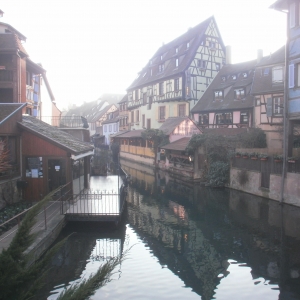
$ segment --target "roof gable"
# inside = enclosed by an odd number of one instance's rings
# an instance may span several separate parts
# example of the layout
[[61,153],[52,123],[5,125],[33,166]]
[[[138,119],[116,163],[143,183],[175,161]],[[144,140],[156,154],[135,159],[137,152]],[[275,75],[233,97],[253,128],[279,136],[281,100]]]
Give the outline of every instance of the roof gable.
[[[214,25],[217,34],[220,38],[220,34],[214,17],[212,16],[196,26],[190,29],[184,34],[170,42],[160,47],[147,64],[139,73],[139,75],[129,87],[127,90],[133,89],[162,79],[163,78],[175,76],[187,70],[195,56],[197,51],[210,27]],[[160,65],[164,65],[164,68],[163,72],[158,72]],[[179,64],[177,68],[175,66],[175,61],[177,57],[179,60]],[[221,44],[224,49],[223,43],[221,38]]]
[[91,151],[95,148],[88,143],[86,143],[63,131],[59,130],[59,129],[37,119],[31,116],[27,116],[23,115],[22,121],[18,123],[21,128],[30,132],[56,145],[61,148],[65,149],[69,151],[73,154],[79,154]]

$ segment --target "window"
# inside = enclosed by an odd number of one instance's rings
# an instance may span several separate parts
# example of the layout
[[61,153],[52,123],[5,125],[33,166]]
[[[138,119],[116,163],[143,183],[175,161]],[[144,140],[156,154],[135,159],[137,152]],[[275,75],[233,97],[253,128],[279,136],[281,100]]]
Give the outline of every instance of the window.
[[188,43],[187,41],[186,48],[187,49],[189,49],[190,45],[189,41]]
[[112,125],[109,125],[109,132],[113,131],[112,130]]
[[296,65],[296,75],[295,73],[296,77],[295,75],[296,79],[296,86],[299,87],[300,87],[300,63]]
[[226,80],[226,76],[222,76],[221,79],[222,82],[225,82]]
[[218,72],[220,69],[220,63],[215,63],[215,67]]
[[104,125],[104,132],[107,132],[107,125]]
[[164,93],[164,82],[160,82],[159,85],[159,95],[163,95]]
[[160,64],[159,67],[159,73],[163,72],[164,70],[164,64]]
[[212,50],[216,50],[217,46],[217,43],[213,41],[210,41],[209,44],[209,48]]
[[136,122],[139,122],[139,110],[136,110]]
[[177,57],[175,61],[175,66],[178,67],[179,63],[179,59]]
[[221,114],[216,114],[216,124],[232,124],[232,113],[223,113]]
[[2,136],[1,138],[0,136],[0,152],[3,158],[3,162],[0,174],[0,177],[16,175],[19,174],[20,169],[19,162],[18,147],[19,149],[19,141],[20,140],[15,137]]
[[179,78],[176,78],[174,81],[174,89],[175,91],[179,91]]
[[178,107],[178,115],[179,117],[183,117],[186,116],[186,105],[184,104],[179,104]]
[[167,92],[171,92],[172,90],[172,82],[170,79],[168,82],[167,80],[166,87]]
[[161,55],[160,58],[161,62],[163,59],[163,55]]
[[265,68],[263,71],[263,75],[266,76],[270,75],[269,74],[269,68]]
[[243,88],[237,88],[239,89],[235,89],[234,92],[234,99],[237,100],[241,100],[245,98],[245,89]]
[[283,113],[283,96],[278,96],[273,98],[273,115],[282,115]]
[[131,123],[135,122],[134,121],[134,111],[131,111]]
[[28,107],[26,109],[26,114],[31,115],[32,115],[32,109]]
[[142,126],[144,129],[145,125],[145,114],[143,114],[142,117]]
[[114,124],[114,132],[118,131],[117,130],[117,124]]
[[197,67],[200,69],[205,69],[206,67],[206,61],[202,60],[203,59],[198,59],[197,62]]
[[249,113],[247,112],[241,112],[240,117],[240,123],[243,124],[248,124],[249,120]]
[[237,79],[237,75],[235,74],[231,76],[232,80],[236,80]]
[[26,85],[32,86],[33,85],[32,80],[32,74],[31,73],[27,71],[26,74]]
[[135,90],[135,100],[138,100],[139,98],[139,90],[137,90],[139,89]]
[[214,91],[214,101],[223,101],[223,91],[221,90],[217,90],[219,91]]
[[152,68],[150,70],[150,76],[152,76],[153,75]]
[[247,72],[243,72],[242,75],[243,78],[247,78],[248,76]]
[[147,93],[143,93],[143,105],[146,105],[147,103]]
[[165,120],[165,106],[160,106],[159,109],[159,119],[160,121]]
[[151,119],[147,119],[147,129],[151,129]]
[[178,47],[176,47],[175,52],[175,54],[178,54]]
[[204,115],[199,115],[199,117],[198,121],[199,125],[208,125],[209,123],[209,121],[208,114],[202,114]]
[[283,67],[274,67],[272,70],[272,82],[275,83],[282,83],[283,81]]

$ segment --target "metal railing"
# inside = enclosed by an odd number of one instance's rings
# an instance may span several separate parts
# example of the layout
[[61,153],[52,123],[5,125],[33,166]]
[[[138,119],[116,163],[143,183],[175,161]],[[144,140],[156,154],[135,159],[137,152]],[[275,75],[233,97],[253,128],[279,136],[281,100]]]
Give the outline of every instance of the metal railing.
[[[52,201],[49,201],[39,212],[36,217],[36,224],[32,227],[31,232],[37,232],[43,230],[47,230],[47,224],[56,216],[60,214],[61,210],[61,203],[67,199],[72,192],[70,188],[71,188],[71,183],[69,183],[60,187],[57,191],[52,197]],[[16,215],[0,225],[1,230],[2,228],[2,233],[0,236],[0,248],[2,248],[1,242],[11,241],[12,240],[20,225],[22,220],[29,211],[35,207],[38,203],[36,204]]]
[[122,212],[124,207],[125,201],[126,187],[122,186],[119,191],[111,190],[98,191],[84,190],[79,194],[75,194],[63,201],[61,207],[61,213],[66,215],[99,216],[119,216]]

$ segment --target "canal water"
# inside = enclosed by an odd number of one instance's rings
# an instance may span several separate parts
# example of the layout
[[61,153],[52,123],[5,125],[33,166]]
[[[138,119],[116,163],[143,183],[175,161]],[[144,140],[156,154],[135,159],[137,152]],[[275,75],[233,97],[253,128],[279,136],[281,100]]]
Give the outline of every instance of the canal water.
[[149,174],[131,170],[131,178],[128,189],[127,206],[124,219],[117,229],[107,225],[79,223],[68,224],[64,229],[59,239],[74,232],[59,253],[53,258],[45,286],[38,299],[55,299],[62,290],[96,272],[103,262],[128,250],[127,258],[117,267],[108,284],[98,290],[91,299],[217,299],[300,299],[300,209],[292,206],[280,205],[276,202],[228,189],[212,189],[189,184],[171,178],[164,174]]

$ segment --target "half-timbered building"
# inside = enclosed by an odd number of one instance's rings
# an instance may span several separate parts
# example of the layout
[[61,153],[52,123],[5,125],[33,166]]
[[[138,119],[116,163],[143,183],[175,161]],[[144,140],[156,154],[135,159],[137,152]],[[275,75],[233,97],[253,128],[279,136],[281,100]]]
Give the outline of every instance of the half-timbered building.
[[274,53],[261,58],[256,67],[251,93],[255,96],[254,111],[253,126],[262,129],[266,134],[268,147],[275,149],[282,149],[283,123],[284,91],[284,69],[285,65],[284,61],[285,53],[285,48],[283,47]]
[[164,121],[170,117],[179,117],[189,116],[190,110],[194,107],[216,75],[225,63],[225,48],[214,17],[211,17],[193,28],[189,29],[186,33],[169,43],[162,46],[149,61],[139,74],[135,81],[127,88],[128,100],[129,123],[132,129],[153,128],[159,128]]
[[200,127],[205,128],[228,128],[253,127],[253,114],[254,98],[251,94],[251,89],[255,68],[257,61],[253,60],[248,62],[236,64],[231,64],[224,66],[207,89],[202,97],[192,110],[193,119],[197,122]]

